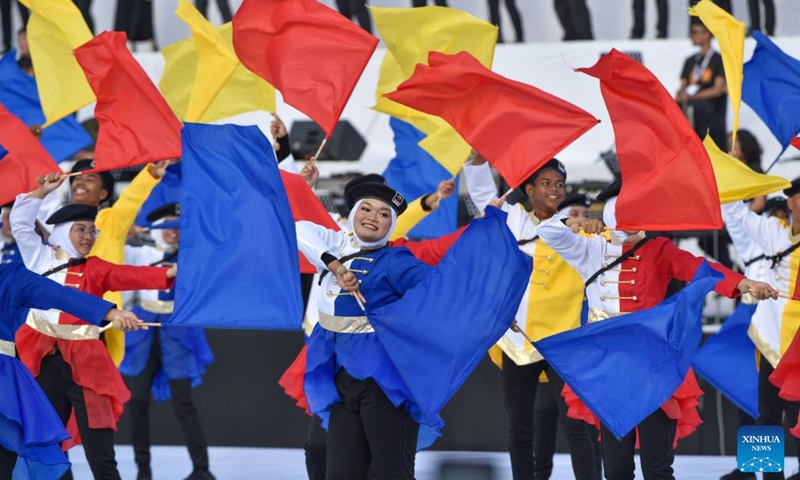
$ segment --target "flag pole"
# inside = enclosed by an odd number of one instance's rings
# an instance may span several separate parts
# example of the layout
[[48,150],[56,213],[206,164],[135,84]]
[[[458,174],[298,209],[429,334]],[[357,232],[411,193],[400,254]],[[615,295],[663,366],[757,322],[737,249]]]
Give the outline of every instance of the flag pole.
[[[149,327],[161,327],[163,323],[146,323],[142,322],[144,323],[139,323],[140,326]],[[105,325],[105,326],[98,329],[100,333],[104,332],[112,328],[113,326],[113,322],[109,322],[109,324]]]
[[328,137],[326,136],[321,143],[315,154],[312,157],[309,162],[312,166],[315,165],[317,158],[318,158],[327,142]]
[[507,197],[516,189],[513,188],[511,188],[503,194],[498,200],[499,200],[501,204],[506,202]]
[[786,145],[777,156],[775,159],[766,170],[764,174],[769,173],[769,172],[774,166],[778,161],[783,154],[784,154],[788,147],[788,145]]

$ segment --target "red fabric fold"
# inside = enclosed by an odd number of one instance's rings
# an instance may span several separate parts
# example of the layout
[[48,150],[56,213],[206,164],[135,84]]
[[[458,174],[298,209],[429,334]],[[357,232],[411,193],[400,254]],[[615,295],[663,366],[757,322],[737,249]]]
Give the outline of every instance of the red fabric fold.
[[106,31],[74,50],[75,57],[82,68],[97,99],[95,114],[99,124],[99,132],[95,149],[95,171],[111,170],[163,160],[181,157],[181,123],[171,110],[165,99],[127,48],[125,33]]
[[268,82],[281,92],[284,101],[312,118],[330,137],[342,112],[379,41],[344,16],[315,0],[244,0],[233,19],[233,43],[236,54],[244,66]]
[[[780,360],[778,365],[768,379],[779,389],[779,397],[785,400],[795,402],[800,400],[800,331],[797,331],[789,347]],[[797,422],[790,431],[795,437],[800,438],[800,416],[799,414]]]
[[4,205],[14,200],[18,194],[31,191],[38,187],[36,180],[37,176],[60,171],[59,166],[22,121],[11,113],[0,103],[0,145],[9,153],[0,159],[0,205]]
[[[65,362],[71,366],[73,379],[83,390],[90,428],[109,428],[116,431],[119,419],[123,412],[124,406],[131,396],[119,372],[102,341],[98,340],[58,340],[41,333],[24,324],[15,336],[20,359],[35,377],[39,375],[42,361],[53,349],[56,343]],[[80,443],[80,438],[73,418],[66,429],[72,438],[62,444],[65,450]]]
[[304,345],[297,357],[287,369],[281,377],[278,383],[289,397],[295,400],[298,407],[304,410],[306,414],[311,415],[304,391],[304,377],[306,368],[307,350],[307,345]]
[[623,184],[616,206],[617,230],[717,230],[723,227],[719,196],[713,169],[707,151],[673,98],[653,74],[640,63],[613,48],[593,66],[577,70],[600,80],[601,91],[611,118],[616,140],[616,148]]
[[535,87],[503,77],[486,68],[474,57],[465,51],[452,56],[433,51],[429,55],[429,66],[418,64],[412,76],[398,86],[396,91],[385,95],[389,99],[419,111],[440,117],[449,123],[469,144],[495,167],[512,188],[518,187],[535,171],[580,136],[599,122],[596,118],[579,107]]
[[[342,229],[333,219],[330,214],[322,204],[305,181],[300,175],[295,174],[281,170],[280,173],[292,211],[294,221],[309,221],[329,229],[337,231]],[[300,273],[315,274],[317,271],[316,267],[307,260],[302,253],[299,253],[300,265]]]

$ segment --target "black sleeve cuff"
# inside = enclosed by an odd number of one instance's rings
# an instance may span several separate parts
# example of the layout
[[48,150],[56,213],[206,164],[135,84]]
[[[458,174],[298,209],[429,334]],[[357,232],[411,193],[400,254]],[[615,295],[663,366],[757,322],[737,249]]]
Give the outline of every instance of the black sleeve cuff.
[[279,146],[278,150],[276,152],[276,157],[278,162],[280,162],[288,157],[291,153],[289,138],[288,134],[285,136],[277,139]]
[[428,212],[432,211],[432,207],[428,206],[426,202],[427,198],[431,195],[427,194],[420,198],[421,206],[423,210],[424,211]]
[[334,261],[338,260],[335,256],[327,252],[325,252],[321,255],[321,259],[323,263],[327,266],[328,265]]

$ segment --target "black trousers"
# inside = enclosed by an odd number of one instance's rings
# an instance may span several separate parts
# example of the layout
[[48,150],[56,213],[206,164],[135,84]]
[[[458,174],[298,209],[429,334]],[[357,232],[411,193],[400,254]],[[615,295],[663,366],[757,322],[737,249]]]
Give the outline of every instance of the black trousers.
[[534,411],[540,374],[544,370],[548,377],[551,390],[560,393],[556,399],[559,422],[569,444],[573,470],[576,480],[596,480],[596,476],[593,441],[589,425],[582,421],[567,417],[567,406],[560,394],[565,383],[552,368],[544,361],[522,366],[517,365],[504,354],[503,359],[503,380],[504,398],[509,421],[509,450],[514,480],[534,480],[534,457],[533,442],[535,428]]
[[325,480],[326,476],[327,450],[327,435],[325,431],[322,427],[322,423],[319,417],[315,416],[310,420],[307,438],[304,446],[307,472],[309,480]]
[[[428,0],[412,0],[412,7],[423,7],[427,5],[428,4]],[[447,1],[445,0],[434,0],[432,1],[436,4],[434,5],[440,6],[447,7]]]
[[[126,382],[132,394],[128,407],[131,417],[132,441],[134,451],[135,461],[139,470],[149,471],[151,459],[150,450],[151,444],[149,410],[151,403],[151,387],[153,379],[161,365],[161,357],[159,337],[156,331],[153,341],[150,357],[142,373],[135,377],[126,377]],[[207,470],[209,466],[207,443],[201,425],[198,411],[192,400],[191,379],[181,379],[169,381],[172,406],[181,428],[193,466],[195,470]]]
[[369,33],[372,33],[371,24],[371,18],[367,8],[367,0],[336,0],[337,7],[340,13],[349,19],[356,18],[360,26]]
[[564,32],[563,40],[567,41],[576,40],[588,40],[593,39],[590,14],[585,0],[554,0],[554,6],[558,17]]
[[342,402],[331,407],[327,446],[327,480],[366,480],[369,476],[369,480],[414,480],[414,467],[419,425],[413,421],[403,407],[395,407],[373,379],[355,380],[342,369],[336,374],[335,383]]
[[[773,0],[748,0],[748,6],[750,21],[750,31],[763,31],[770,36],[774,35],[775,23],[775,9]],[[760,3],[763,3],[764,9],[764,19],[763,30],[762,30],[760,6]]]
[[[674,461],[674,451],[673,444],[677,427],[677,421],[668,418],[666,414],[660,408],[638,425],[641,469],[644,480],[674,480],[672,465]],[[617,441],[613,434],[603,425],[601,429],[604,467],[606,480],[633,480],[635,471],[634,456],[636,437],[636,429],[629,433],[621,441]]]
[[[633,0],[632,9],[633,7],[633,25],[631,38],[636,39],[644,38],[645,30],[645,0]],[[668,34],[668,4],[667,0],[656,0],[657,14],[657,38],[667,38]]]
[[[94,429],[89,427],[87,410],[82,388],[74,382],[72,370],[58,351],[54,355],[45,356],[41,364],[40,374],[36,379],[62,421],[66,426],[73,408],[75,412],[77,426],[82,439],[85,454],[94,478],[98,480],[120,480],[120,475],[117,469],[114,447],[114,431],[110,429]],[[71,469],[63,476],[61,480],[73,480]]]
[[537,389],[534,411],[534,425],[535,425],[533,442],[534,462],[534,480],[548,480],[552,473],[556,442],[559,415],[556,399],[553,394],[550,384],[540,382]]
[[[515,0],[505,0],[506,8],[511,18],[515,33],[515,41],[519,43],[524,42],[524,35],[521,17],[515,2]],[[500,21],[500,0],[488,0],[490,18],[490,22],[499,28],[499,32],[498,41],[503,41],[502,29]]]
[[[3,46],[6,51],[10,49],[12,44],[11,10],[12,0],[0,0],[0,21],[2,22],[3,38]],[[18,2],[17,4],[19,9],[20,15],[22,18],[23,25],[26,25],[30,14],[28,10],[23,4]]]
[[[217,5],[220,11],[224,23],[230,22],[232,19],[232,15],[230,6],[227,0],[217,0]],[[195,0],[195,5],[197,9],[201,12],[204,17],[207,17],[208,0]]]
[[[800,402],[789,402],[782,399],[778,396],[780,390],[768,380],[774,369],[770,363],[762,356],[760,361],[759,374],[759,417],[756,424],[763,425],[783,425],[784,419],[784,414],[791,425],[794,426],[798,418],[798,409],[800,406]],[[763,480],[781,480],[785,479],[784,472],[778,473],[763,473]],[[800,442],[796,442],[799,450],[795,453],[800,460]],[[785,450],[785,456],[788,457],[793,453]]]

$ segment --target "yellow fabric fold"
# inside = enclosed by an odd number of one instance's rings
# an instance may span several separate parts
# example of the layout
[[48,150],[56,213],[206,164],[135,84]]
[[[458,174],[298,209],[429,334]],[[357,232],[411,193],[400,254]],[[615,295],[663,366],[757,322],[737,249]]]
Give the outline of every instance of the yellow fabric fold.
[[[236,67],[213,97],[208,96],[213,90],[196,86],[205,83],[204,79],[198,82],[194,80],[216,75],[201,72],[200,64],[205,62],[198,58],[202,53],[203,47],[197,48],[198,44],[194,36],[166,46],[162,51],[165,61],[165,68],[159,83],[159,88],[173,111],[180,118],[189,120],[190,101],[194,98],[198,101],[205,99],[210,100],[197,122],[208,123],[252,111],[261,110],[275,112],[275,89],[265,81],[248,70],[236,58]],[[227,51],[233,53],[231,23],[227,23],[216,29],[219,34]],[[196,114],[194,109],[191,114]]]
[[[123,191],[112,207],[101,209],[98,213],[95,223],[98,230],[102,232],[99,236],[89,255],[98,257],[103,260],[117,264],[124,264],[125,257],[124,248],[128,233],[141,207],[160,180],[153,177],[145,167]],[[110,329],[104,332],[107,348],[114,362],[117,366],[123,361],[125,350],[125,340],[124,333],[114,329]],[[114,303],[119,309],[122,305],[121,292],[108,292],[102,297],[108,301]]]
[[46,120],[45,127],[75,112],[79,109],[95,101],[95,97],[82,70],[73,53],[74,49],[92,39],[92,34],[79,10],[71,0],[19,0],[22,4],[31,10],[31,16],[27,25],[27,37],[41,103]]
[[175,14],[180,18],[190,27],[194,41],[197,61],[195,78],[189,100],[185,120],[192,122],[196,122],[200,120],[233,74],[239,64],[238,59],[233,51],[227,47],[221,34],[188,0],[179,0]]
[[703,143],[710,157],[716,180],[721,204],[745,200],[779,191],[790,187],[791,183],[782,177],[757,173],[751,169],[742,162],[720,150],[708,134],[704,139]]
[[422,113],[387,99],[383,95],[395,90],[398,85],[410,77],[418,63],[427,64],[429,52],[435,51],[447,54],[455,54],[461,51],[468,51],[489,69],[492,63],[498,32],[496,27],[463,11],[444,7],[432,6],[417,8],[390,8],[370,7],[377,29],[386,45],[387,51],[381,65],[376,93],[376,104],[373,109],[409,123],[427,135],[420,143],[421,147],[453,175],[457,174],[470,152],[470,147],[453,128],[440,118]]
[[743,75],[745,30],[746,25],[715,4],[710,0],[702,0],[688,10],[690,15],[698,17],[708,29],[716,39],[719,46],[724,68],[728,92],[733,112],[733,127],[732,132],[734,143],[739,127],[739,114],[741,102]]

